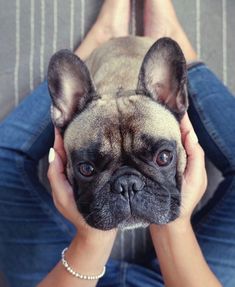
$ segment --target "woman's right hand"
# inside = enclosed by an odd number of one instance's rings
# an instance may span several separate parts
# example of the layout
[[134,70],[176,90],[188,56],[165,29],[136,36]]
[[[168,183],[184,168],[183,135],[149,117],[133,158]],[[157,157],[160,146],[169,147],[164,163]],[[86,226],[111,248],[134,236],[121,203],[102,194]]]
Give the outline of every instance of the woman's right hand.
[[184,229],[191,224],[191,216],[196,206],[202,197],[206,189],[207,183],[207,176],[205,166],[205,159],[204,152],[199,143],[196,135],[187,113],[186,113],[180,123],[180,127],[182,140],[186,153],[187,157],[187,162],[185,170],[182,178],[181,197],[181,201],[180,212],[179,217],[175,220],[165,225],[152,225],[150,230],[159,229],[167,228],[165,229],[173,228],[178,229],[182,228]]
[[190,222],[191,216],[196,206],[202,197],[206,189],[207,183],[207,176],[205,166],[205,159],[204,152],[199,143],[196,135],[187,113],[186,113],[180,123],[181,135],[183,144],[186,152],[187,158],[187,162],[185,170],[183,175],[181,192],[182,196],[181,209],[179,218],[175,221],[183,221]]
[[180,124],[183,144],[185,148],[187,156],[187,164],[184,172],[181,191],[182,195],[182,199],[180,213],[179,217],[174,221],[164,225],[159,225],[151,224],[150,229],[151,235],[155,249],[160,265],[164,280],[166,286],[182,287],[187,286],[208,286],[221,287],[221,284],[210,269],[201,251],[191,225],[190,220],[193,210],[201,198],[205,191],[207,183],[207,179],[205,167],[204,153],[198,142],[196,135],[190,122],[187,113]]

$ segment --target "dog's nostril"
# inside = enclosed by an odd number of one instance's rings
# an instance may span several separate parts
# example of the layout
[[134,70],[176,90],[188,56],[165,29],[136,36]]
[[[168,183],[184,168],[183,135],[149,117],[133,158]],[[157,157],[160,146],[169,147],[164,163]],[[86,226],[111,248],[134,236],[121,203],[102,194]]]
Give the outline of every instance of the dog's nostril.
[[137,178],[136,178],[133,183],[132,188],[133,191],[138,191],[143,189],[144,185],[143,181],[141,179]]
[[115,193],[120,193],[120,194],[125,192],[125,186],[118,180],[116,181],[115,182],[112,189]]
[[125,190],[124,186],[121,184],[118,186],[118,191],[119,193],[123,193]]
[[142,180],[138,177],[134,175],[128,175],[120,177],[114,182],[113,188],[113,192],[123,194],[128,194],[130,191],[131,193],[133,192],[135,193],[143,189],[144,184]]
[[133,183],[132,188],[133,191],[137,191],[141,190],[141,186],[137,183]]

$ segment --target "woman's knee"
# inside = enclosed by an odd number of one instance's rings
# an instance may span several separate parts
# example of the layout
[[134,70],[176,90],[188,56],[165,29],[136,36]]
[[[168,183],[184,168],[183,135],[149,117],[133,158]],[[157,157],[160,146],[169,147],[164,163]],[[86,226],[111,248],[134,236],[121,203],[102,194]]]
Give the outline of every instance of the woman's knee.
[[203,64],[199,64],[189,70],[189,115],[200,142],[206,154],[210,159],[220,170],[224,174],[235,171],[235,127],[233,123],[235,122],[235,98],[214,74]]

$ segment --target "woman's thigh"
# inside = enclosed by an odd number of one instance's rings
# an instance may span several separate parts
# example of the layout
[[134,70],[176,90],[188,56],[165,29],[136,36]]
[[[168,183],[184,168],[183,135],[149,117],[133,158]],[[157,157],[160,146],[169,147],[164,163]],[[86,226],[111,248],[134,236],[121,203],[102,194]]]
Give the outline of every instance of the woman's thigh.
[[35,92],[24,100],[19,107],[8,116],[0,125],[0,229],[0,267],[6,275],[11,286],[35,286],[55,265],[59,261],[61,250],[68,245],[75,231],[73,227],[59,214],[54,206],[52,198],[50,194],[39,181],[38,176],[38,160],[45,155],[53,143],[53,126],[50,119],[50,98],[48,92],[46,83],[43,83]]
[[99,281],[97,287],[124,287],[122,286],[131,287],[163,287],[164,285],[163,280],[161,275],[154,270],[146,267],[130,263],[117,261],[113,260],[109,260],[107,265],[107,269],[106,276]]
[[[43,207],[39,198],[23,191],[22,187],[11,189],[1,185],[1,192],[4,187],[5,196],[0,196],[0,262],[2,271],[5,273],[11,286],[35,286],[56,264],[59,260],[61,250],[70,243],[71,237],[63,231],[59,225],[55,220]],[[14,183],[20,184],[19,180]]]
[[235,276],[234,272],[235,268],[235,177],[233,176],[225,179],[219,186],[216,191],[216,193],[221,193],[225,195],[221,198],[220,198],[217,204],[205,211],[200,220],[194,225],[199,244],[206,259],[211,268],[224,285],[222,286],[231,287],[235,286]]
[[204,208],[193,217],[193,223],[197,236],[200,245],[204,255],[211,268],[226,287],[235,286],[235,183],[235,98],[228,90],[205,65],[200,65],[189,70],[189,98],[190,102],[189,115],[200,142],[206,154],[212,162],[222,173],[224,178],[211,199]]

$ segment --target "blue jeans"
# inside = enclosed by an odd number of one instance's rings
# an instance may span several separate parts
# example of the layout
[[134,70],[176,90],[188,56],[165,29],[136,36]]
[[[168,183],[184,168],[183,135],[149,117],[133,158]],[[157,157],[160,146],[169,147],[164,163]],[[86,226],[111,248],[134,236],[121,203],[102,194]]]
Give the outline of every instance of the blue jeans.
[[[31,287],[36,285],[56,264],[60,259],[61,250],[69,244],[75,233],[74,227],[60,215],[54,206],[51,196],[40,182],[37,175],[38,169],[38,161],[47,154],[49,149],[53,144],[54,136],[49,109],[51,103],[46,83],[43,83],[12,112],[0,125],[0,268],[6,275],[12,287]],[[224,178],[209,203],[193,217],[193,225],[199,242],[204,255],[211,268],[225,287],[235,287],[235,99],[209,69],[203,63],[189,69],[189,98],[190,102],[189,115],[203,148],[210,159],[219,169],[223,174]],[[104,277],[99,281],[98,286],[164,286],[158,263],[153,253],[144,266],[110,259],[107,264],[107,271]]]

